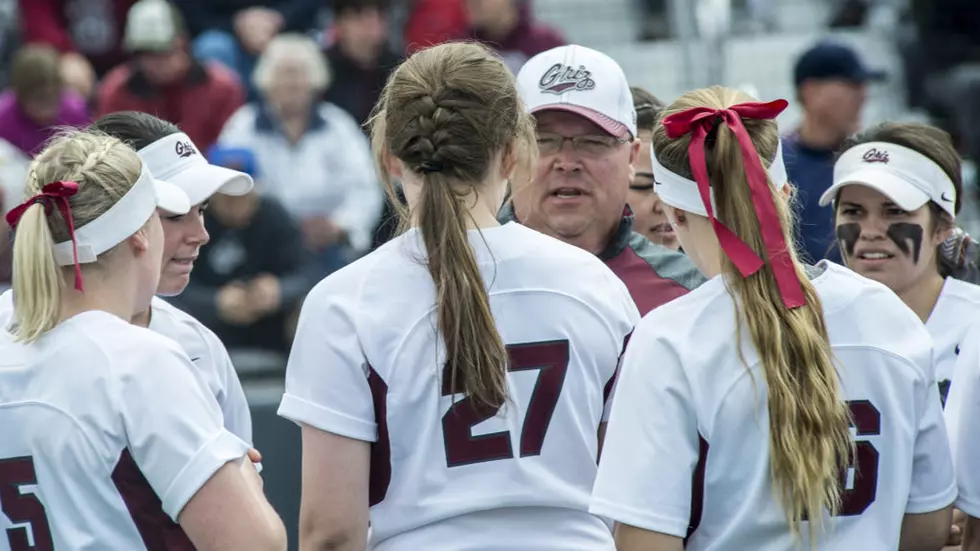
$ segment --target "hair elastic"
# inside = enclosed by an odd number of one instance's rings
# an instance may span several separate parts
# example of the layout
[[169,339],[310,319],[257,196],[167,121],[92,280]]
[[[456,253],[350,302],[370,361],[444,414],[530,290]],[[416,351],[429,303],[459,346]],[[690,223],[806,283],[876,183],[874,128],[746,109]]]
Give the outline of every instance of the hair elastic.
[[71,208],[68,198],[76,194],[79,186],[76,182],[68,181],[55,181],[42,187],[41,192],[28,199],[7,213],[5,219],[12,229],[15,229],[25,212],[35,204],[41,204],[45,210],[45,215],[50,215],[52,211],[52,202],[56,205],[67,226],[72,246],[75,285],[75,289],[83,292],[83,280],[78,257],[76,236]]

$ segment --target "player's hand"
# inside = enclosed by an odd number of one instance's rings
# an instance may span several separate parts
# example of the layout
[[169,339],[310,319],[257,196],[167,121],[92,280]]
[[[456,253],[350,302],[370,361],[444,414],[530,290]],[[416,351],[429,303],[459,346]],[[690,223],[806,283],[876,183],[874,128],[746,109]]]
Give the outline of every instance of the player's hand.
[[278,277],[268,274],[264,274],[255,278],[249,286],[249,297],[254,309],[260,314],[268,314],[279,310],[281,303],[281,289]]
[[321,216],[315,216],[303,219],[301,223],[301,229],[306,246],[310,249],[316,251],[320,251],[331,245],[338,243],[346,239],[346,231],[329,219]]
[[949,537],[945,545],[948,546],[942,551],[958,551],[962,542],[962,538],[968,516],[964,512],[954,508],[953,519],[953,524],[951,528]]
[[235,32],[245,49],[252,54],[260,54],[281,29],[284,23],[282,15],[277,11],[262,7],[253,7],[238,12],[234,17],[233,23]]
[[249,303],[249,297],[247,289],[244,285],[238,282],[235,282],[222,287],[219,291],[216,298],[218,313],[223,320],[234,325],[247,325],[253,322],[256,318],[255,313],[252,307]]
[[262,459],[261,453],[257,449],[253,448],[249,448],[247,454],[250,461],[254,464],[261,463]]
[[62,82],[66,86],[74,90],[86,99],[90,97],[93,92],[96,80],[94,70],[88,60],[83,56],[74,52],[70,52],[62,55],[60,59],[59,70]]

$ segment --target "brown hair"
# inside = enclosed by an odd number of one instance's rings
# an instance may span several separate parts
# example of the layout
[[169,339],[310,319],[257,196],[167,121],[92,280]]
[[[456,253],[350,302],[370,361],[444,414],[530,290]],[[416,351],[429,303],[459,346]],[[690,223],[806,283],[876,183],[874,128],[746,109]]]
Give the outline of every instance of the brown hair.
[[59,69],[60,58],[57,50],[50,46],[39,44],[32,44],[21,47],[12,58],[10,76],[12,89],[17,97],[24,98],[51,91],[60,91],[62,84]]
[[[529,174],[537,153],[532,120],[525,110],[511,72],[488,48],[474,43],[448,43],[420,51],[412,56],[395,71],[385,88],[371,121],[373,149],[390,201],[397,207],[403,231],[413,219],[419,228],[428,254],[427,267],[435,284],[438,328],[444,342],[453,393],[461,389],[480,403],[499,408],[506,400],[506,352],[491,312],[488,294],[467,235],[467,209],[461,200],[481,184],[498,155],[508,151],[523,158]],[[409,213],[397,196],[383,161],[386,152],[401,160],[407,169],[422,175],[421,195],[413,213]]]
[[[54,138],[32,162],[27,179],[25,192],[29,197],[39,193],[44,185],[57,181],[71,181],[79,184],[78,192],[69,199],[75,229],[83,227],[106,212],[124,196],[139,178],[142,164],[136,152],[117,139],[93,132],[71,131]],[[57,325],[61,314],[62,294],[65,289],[65,270],[73,269],[59,267],[54,257],[54,244],[70,240],[67,224],[56,208],[48,215],[42,203],[34,203],[25,211],[16,228],[13,252],[13,291],[16,308],[14,314],[15,335],[19,341],[31,343]],[[111,259],[112,249],[94,265],[99,267]]]
[[[961,208],[963,188],[962,179],[962,160],[957,151],[949,134],[941,129],[927,124],[912,122],[885,122],[873,126],[845,140],[840,150],[840,155],[852,148],[865,143],[874,142],[884,142],[896,144],[913,150],[923,155],[938,165],[953,182],[956,198],[953,211],[958,214]],[[928,205],[931,213],[932,231],[946,231],[955,227],[955,220],[934,201],[929,201]],[[944,256],[937,248],[936,259],[938,272],[946,278],[952,269],[944,263]],[[839,202],[834,201],[834,216],[837,216]]]
[[[840,504],[840,472],[850,461],[853,443],[849,431],[850,416],[841,396],[821,303],[792,247],[794,241],[792,211],[770,181],[769,185],[783,231],[807,304],[790,310],[784,305],[770,263],[751,276],[728,278],[727,287],[735,300],[738,331],[735,342],[741,342],[742,325],[747,325],[759,357],[767,387],[770,430],[770,474],[794,534],[799,536],[804,518],[811,523],[811,544],[815,543],[818,525],[827,509],[836,512]],[[764,259],[765,248],[737,138],[731,128],[720,122],[709,135],[706,145],[707,169],[717,206],[716,217]],[[720,109],[753,99],[737,90],[717,86],[686,93],[664,110],[664,116],[701,106]],[[654,132],[654,148],[659,162],[668,169],[693,180],[688,153],[690,134],[671,140],[660,123]],[[779,139],[776,121],[745,119],[743,123],[766,167],[775,157]],[[737,274],[734,264],[723,254],[721,261],[724,272]]]
[[637,116],[637,124],[638,132],[646,131],[652,133],[659,117],[664,107],[664,103],[644,88],[634,86],[630,88],[634,106]]

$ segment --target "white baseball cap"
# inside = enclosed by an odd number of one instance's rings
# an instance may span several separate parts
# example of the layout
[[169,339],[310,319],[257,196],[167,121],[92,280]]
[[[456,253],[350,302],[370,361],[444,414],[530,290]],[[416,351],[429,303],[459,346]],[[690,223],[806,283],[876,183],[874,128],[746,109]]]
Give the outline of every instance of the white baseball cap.
[[912,149],[888,142],[870,142],[854,146],[841,155],[834,166],[833,185],[820,197],[819,205],[825,206],[835,201],[841,189],[848,185],[863,185],[874,189],[885,195],[903,210],[914,211],[932,200],[951,216],[955,218],[956,189],[951,179],[940,166],[924,155]]
[[155,177],[171,183],[180,188],[188,197],[191,205],[200,204],[216,193],[228,195],[245,195],[251,190],[254,184],[252,177],[246,173],[211,164],[207,161],[187,135],[183,133],[176,133],[164,137],[141,149],[138,153]]
[[598,51],[578,45],[570,45],[554,48],[536,55],[523,65],[517,77],[517,83],[529,112],[533,114],[545,110],[561,110],[577,114],[588,119],[610,134],[619,137],[629,131],[634,138],[637,134],[637,120],[629,84],[621,67],[610,57]]
[[127,15],[123,44],[126,50],[130,52],[150,51],[155,52],[168,52],[174,49],[174,40],[179,36],[185,34],[183,20],[178,10],[166,0],[140,0],[131,6]]

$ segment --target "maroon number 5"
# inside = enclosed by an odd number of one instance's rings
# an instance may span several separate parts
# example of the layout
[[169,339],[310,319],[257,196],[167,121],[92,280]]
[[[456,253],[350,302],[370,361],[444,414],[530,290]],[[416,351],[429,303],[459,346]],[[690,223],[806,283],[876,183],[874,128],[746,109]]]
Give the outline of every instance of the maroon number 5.
[[[53,542],[44,507],[32,493],[21,493],[21,486],[36,484],[36,476],[32,457],[18,457],[7,459],[0,459],[0,508],[13,524],[29,523],[29,527],[10,528],[6,531],[11,551],[54,551]],[[33,545],[31,545],[28,535],[29,530],[33,537]]]
[[880,435],[881,427],[880,411],[869,401],[862,400],[848,402],[856,432],[858,438],[855,443],[855,455],[853,463],[854,475],[852,488],[847,489],[846,484],[848,468],[843,471],[841,480],[842,494],[841,506],[837,516],[854,516],[862,514],[876,499],[879,453],[872,443],[866,440],[861,440],[860,436]]
[[[530,398],[520,437],[520,457],[540,455],[545,437],[560,395],[569,362],[569,344],[566,340],[507,346],[509,360],[508,371],[539,370],[538,378]],[[477,406],[468,396],[452,405],[442,419],[447,468],[482,462],[514,458],[509,430],[473,437],[472,427],[495,416],[500,409]],[[455,394],[449,384],[450,376],[447,368],[444,373],[443,396]]]

